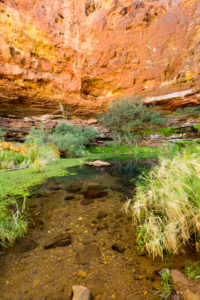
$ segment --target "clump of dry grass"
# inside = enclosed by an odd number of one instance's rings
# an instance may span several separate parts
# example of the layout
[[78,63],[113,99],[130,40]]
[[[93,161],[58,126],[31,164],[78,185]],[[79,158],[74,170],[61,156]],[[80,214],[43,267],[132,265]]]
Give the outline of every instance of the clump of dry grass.
[[136,195],[134,199],[127,204],[131,209],[135,226],[138,228],[138,241],[140,246],[145,247],[148,253],[154,257],[158,256],[163,257],[164,252],[175,254],[178,253],[182,245],[188,243],[192,236],[195,242],[198,247],[198,237],[200,233],[200,156],[196,153],[192,153],[186,149],[183,152],[177,153],[173,159],[163,158],[161,159],[158,167],[151,171],[149,175],[144,180],[143,185],[139,185],[136,190]]
[[56,152],[54,148],[50,146],[45,146],[37,147],[39,146],[34,144],[29,150],[30,163],[30,167],[37,173],[41,173],[46,165],[47,165],[59,159],[59,156]]

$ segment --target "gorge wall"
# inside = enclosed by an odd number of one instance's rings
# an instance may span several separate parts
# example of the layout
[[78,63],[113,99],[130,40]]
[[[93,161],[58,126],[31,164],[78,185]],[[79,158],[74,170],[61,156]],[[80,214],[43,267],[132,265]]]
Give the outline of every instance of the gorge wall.
[[124,95],[135,94],[151,97],[192,89],[188,97],[176,97],[162,103],[170,109],[183,105],[200,103],[200,97],[198,92],[200,69],[200,1],[196,0],[154,0],[148,1],[108,0],[0,0],[0,117],[13,117],[36,116],[47,114],[60,115],[63,109],[68,111],[72,117],[88,118],[103,110],[111,99]]

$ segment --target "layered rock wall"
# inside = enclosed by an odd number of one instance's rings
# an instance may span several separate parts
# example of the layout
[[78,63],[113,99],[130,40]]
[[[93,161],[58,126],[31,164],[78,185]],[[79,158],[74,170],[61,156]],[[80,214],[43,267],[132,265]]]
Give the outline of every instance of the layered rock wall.
[[[135,1],[123,0],[0,0],[0,115],[6,117],[20,117],[34,115],[52,114],[57,115],[68,112],[73,117],[79,116],[88,117],[104,109],[109,101],[122,95],[139,94],[150,97],[168,94],[189,89],[195,89],[199,87],[200,61],[200,2],[196,0],[140,0]],[[194,94],[192,98],[176,101],[176,99],[170,102],[170,108],[174,110],[175,106],[200,103],[200,98]],[[163,104],[168,105],[166,100]]]

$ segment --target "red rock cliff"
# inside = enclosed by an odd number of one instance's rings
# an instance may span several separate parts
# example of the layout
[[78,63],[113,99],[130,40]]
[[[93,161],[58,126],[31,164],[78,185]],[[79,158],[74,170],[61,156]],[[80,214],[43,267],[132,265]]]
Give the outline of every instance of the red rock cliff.
[[[76,116],[89,116],[104,109],[109,100],[125,94],[139,94],[151,96],[156,96],[192,88],[198,88],[200,68],[200,2],[196,0],[155,0],[149,1],[109,0],[0,0],[0,116],[20,116],[39,115],[47,113],[59,114],[62,106]],[[200,102],[200,96],[193,96],[191,102]],[[174,106],[183,104],[179,101],[173,103]]]

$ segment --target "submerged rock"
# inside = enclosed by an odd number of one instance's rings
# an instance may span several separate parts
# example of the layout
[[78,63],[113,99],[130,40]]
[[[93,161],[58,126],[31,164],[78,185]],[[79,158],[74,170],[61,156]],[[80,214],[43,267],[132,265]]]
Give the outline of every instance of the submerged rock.
[[107,191],[103,190],[103,188],[99,186],[92,186],[88,187],[86,191],[83,193],[85,198],[88,199],[92,199],[101,198],[107,195],[108,194]]
[[31,220],[30,221],[28,227],[31,228],[38,228],[43,229],[44,223],[42,220],[37,217],[35,217]]
[[89,245],[79,252],[77,253],[76,257],[77,263],[83,265],[91,263],[89,262],[93,260],[101,256],[101,252],[99,246],[95,244],[91,244]]
[[86,165],[90,166],[101,167],[107,167],[111,165],[110,163],[98,160],[95,161],[86,163]]
[[39,246],[39,244],[33,240],[29,238],[25,238],[20,242],[19,247],[20,251],[25,252],[33,250]]
[[74,196],[73,195],[69,195],[67,196],[66,196],[64,200],[66,201],[74,199]]
[[124,244],[120,242],[117,242],[113,244],[111,248],[115,251],[120,252],[118,253],[123,253],[125,250],[126,249]]
[[58,247],[69,246],[71,243],[71,234],[67,232],[65,233],[63,233],[51,239],[44,245],[44,249],[50,249]]
[[81,191],[82,187],[81,183],[75,183],[67,187],[67,191],[71,192],[72,193],[79,193]]
[[57,191],[61,189],[61,185],[60,187],[59,183],[53,182],[52,183],[48,183],[47,185],[47,189],[50,191]]
[[105,290],[105,282],[101,275],[97,276],[87,279],[86,284],[88,288],[89,288],[91,292],[92,290],[92,294],[94,297],[94,299],[101,299],[101,296],[100,295],[104,294]]
[[73,293],[73,297],[72,300],[91,300],[91,293],[89,289],[83,286],[73,286],[72,289]]
[[83,199],[81,202],[82,205],[88,205],[94,203],[94,200],[92,199]]
[[97,215],[97,219],[102,219],[106,217],[107,217],[108,214],[104,211],[99,211],[99,213]]

